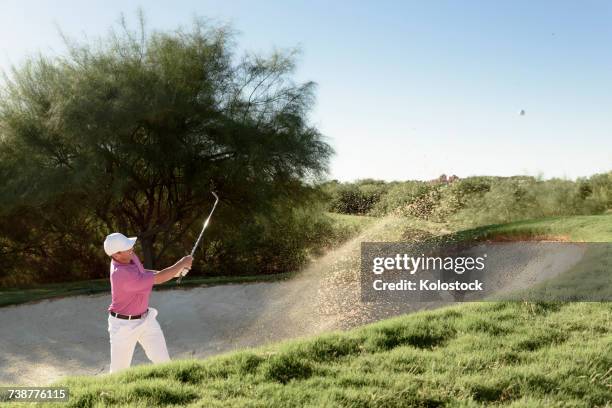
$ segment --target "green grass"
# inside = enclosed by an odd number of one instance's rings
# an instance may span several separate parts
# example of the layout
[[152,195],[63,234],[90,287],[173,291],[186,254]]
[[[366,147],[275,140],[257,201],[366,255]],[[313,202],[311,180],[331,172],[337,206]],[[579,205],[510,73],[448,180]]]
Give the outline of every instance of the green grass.
[[378,217],[366,216],[362,216],[336,213],[330,212],[325,213],[335,221],[340,224],[351,226],[361,227],[365,227],[369,225],[374,221],[378,219]]
[[601,215],[560,217],[521,221],[505,224],[489,225],[457,232],[448,236],[448,239],[464,241],[481,240],[503,236],[508,238],[519,237],[558,237],[577,242],[612,242],[612,214]]
[[119,374],[94,377],[72,377],[54,385],[70,387],[71,398],[65,407],[91,407],[113,405],[136,407],[176,406],[237,407],[289,407],[298,406],[321,407],[434,407],[438,406],[471,407],[505,406],[510,407],[603,407],[612,400],[612,305],[594,303],[552,304],[538,303],[501,302],[495,303],[471,304],[419,313],[381,322],[345,333],[333,333],[318,337],[233,353],[203,360],[184,360],[156,366],[139,366]]
[[329,212],[325,214],[332,220],[333,234],[332,240],[337,244],[345,241],[355,236],[379,219],[375,217],[341,214]]

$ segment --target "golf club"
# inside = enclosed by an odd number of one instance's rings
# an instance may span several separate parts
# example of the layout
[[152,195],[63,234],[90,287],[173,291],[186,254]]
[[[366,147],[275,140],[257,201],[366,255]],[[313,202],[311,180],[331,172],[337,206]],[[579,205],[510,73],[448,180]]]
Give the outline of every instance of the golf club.
[[[192,258],[200,242],[204,232],[208,225],[208,224],[219,201],[219,198],[215,192],[211,192],[215,198],[215,202],[211,211],[209,215],[204,222],[202,229],[194,245],[190,254]],[[178,279],[177,284],[179,284],[184,276],[189,272],[189,268],[185,268],[180,272],[180,276]]]

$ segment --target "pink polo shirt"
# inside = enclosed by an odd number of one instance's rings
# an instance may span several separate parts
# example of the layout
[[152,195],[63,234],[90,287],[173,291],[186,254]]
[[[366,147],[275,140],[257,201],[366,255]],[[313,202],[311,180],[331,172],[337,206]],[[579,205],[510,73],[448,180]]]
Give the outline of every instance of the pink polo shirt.
[[110,270],[110,276],[112,296],[112,302],[107,310],[124,315],[138,315],[143,313],[147,310],[149,298],[154,282],[154,272],[149,270],[144,269],[138,257],[134,254],[130,263],[126,264],[119,263],[114,260],[111,261]]

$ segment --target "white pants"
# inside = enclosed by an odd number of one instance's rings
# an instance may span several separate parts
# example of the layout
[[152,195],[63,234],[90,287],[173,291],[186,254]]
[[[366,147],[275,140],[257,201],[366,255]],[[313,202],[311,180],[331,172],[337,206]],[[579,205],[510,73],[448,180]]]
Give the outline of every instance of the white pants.
[[121,319],[114,317],[109,314],[108,321],[108,329],[110,336],[111,362],[110,367],[110,373],[114,373],[120,370],[130,367],[132,358],[136,343],[139,342],[143,348],[148,358],[154,363],[160,363],[170,361],[164,336],[160,326],[156,319],[158,312],[153,308],[149,308],[145,315],[139,319],[129,320]]

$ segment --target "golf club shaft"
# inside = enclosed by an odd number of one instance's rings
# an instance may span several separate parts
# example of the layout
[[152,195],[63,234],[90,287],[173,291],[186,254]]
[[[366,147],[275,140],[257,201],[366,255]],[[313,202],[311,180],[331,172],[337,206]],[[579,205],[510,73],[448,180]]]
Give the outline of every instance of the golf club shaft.
[[[219,201],[219,198],[215,192],[211,192],[215,198],[215,202],[211,211],[206,219],[204,223],[201,231],[193,247],[190,255],[193,257],[198,246],[202,238],[204,232],[207,227],[210,220],[212,216]],[[177,283],[180,283],[182,279],[187,273],[190,269],[184,268],[183,269]]]

